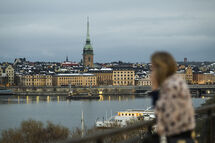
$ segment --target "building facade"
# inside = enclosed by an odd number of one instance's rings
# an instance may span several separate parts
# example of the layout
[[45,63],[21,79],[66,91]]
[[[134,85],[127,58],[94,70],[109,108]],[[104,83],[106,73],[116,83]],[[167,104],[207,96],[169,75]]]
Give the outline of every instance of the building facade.
[[8,77],[8,81],[9,85],[14,85],[14,68],[10,65],[9,64],[5,70],[5,72]]
[[95,75],[96,75],[97,83],[98,86],[105,85],[113,85],[113,70],[111,69],[112,70],[106,69],[102,69],[100,70],[96,70],[89,72],[91,73]]
[[8,77],[4,71],[6,70],[4,68],[0,66],[0,86],[4,86],[9,85],[8,82]]
[[184,72],[178,71],[177,70],[176,75],[180,77],[184,80],[186,81],[186,74]]
[[134,85],[135,83],[135,74],[134,70],[130,69],[114,69],[113,72],[113,85],[118,85],[123,86]]
[[191,66],[188,66],[185,71],[185,79],[188,84],[193,84],[193,72]]
[[137,85],[140,86],[151,86],[152,84],[151,79],[151,75],[149,74],[147,75],[143,78],[139,78],[137,82]]
[[193,83],[196,84],[215,84],[215,75],[214,74],[204,73],[205,74],[201,73],[194,73],[193,76]]
[[92,48],[90,39],[89,30],[89,20],[88,18],[87,25],[87,36],[86,43],[83,49],[83,63],[84,67],[93,67],[93,62],[94,58],[93,47]]
[[75,73],[71,74],[60,74],[53,76],[53,85],[56,86],[69,86],[67,85],[76,86],[95,86],[97,85],[96,76],[93,74],[85,73],[81,74],[77,73],[78,74]]
[[3,70],[1,66],[0,67],[0,76],[2,76],[3,72]]
[[38,74],[34,75],[25,75],[21,77],[21,85],[26,86],[31,86],[35,87],[44,86],[52,86],[52,76],[50,75],[41,75]]

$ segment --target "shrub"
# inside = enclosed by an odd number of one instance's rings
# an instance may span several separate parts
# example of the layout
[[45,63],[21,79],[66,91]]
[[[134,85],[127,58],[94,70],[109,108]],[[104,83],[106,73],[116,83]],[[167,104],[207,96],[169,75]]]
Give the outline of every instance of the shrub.
[[0,139],[0,143],[44,143],[57,141],[66,139],[69,135],[70,132],[68,128],[65,127],[60,125],[56,125],[48,121],[46,126],[44,127],[43,123],[41,121],[37,121],[30,119],[26,121],[23,121],[20,128],[10,129],[2,131],[2,138]]

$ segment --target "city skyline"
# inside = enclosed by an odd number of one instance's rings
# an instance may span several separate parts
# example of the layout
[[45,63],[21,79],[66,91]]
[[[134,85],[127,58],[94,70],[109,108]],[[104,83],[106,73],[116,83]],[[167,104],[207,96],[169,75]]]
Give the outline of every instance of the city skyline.
[[78,2],[62,1],[64,2],[52,1],[48,1],[44,2],[41,0],[34,2],[27,2],[23,0],[18,2],[14,0],[10,1],[0,1],[0,50],[1,48],[0,62],[13,62],[15,58],[25,57],[28,61],[53,61],[60,62],[64,61],[67,55],[70,61],[74,61],[79,62],[82,58],[82,50],[84,46],[86,37],[86,17],[90,16],[90,29],[92,45],[94,49],[94,62],[111,62],[115,61],[136,62],[149,62],[151,54],[155,51],[165,50],[173,54],[177,61],[183,61],[184,57],[188,57],[188,61],[215,61],[214,52],[215,54],[215,32],[213,26],[215,23],[214,7],[215,2],[211,1],[179,1],[181,2],[164,1],[160,2],[150,1],[110,1],[110,2],[94,0],[89,2],[82,1]]

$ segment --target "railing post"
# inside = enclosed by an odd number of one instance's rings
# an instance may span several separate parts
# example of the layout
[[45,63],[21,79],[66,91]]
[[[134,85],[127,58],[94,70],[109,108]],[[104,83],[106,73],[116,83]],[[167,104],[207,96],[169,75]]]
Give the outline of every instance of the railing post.
[[208,126],[209,132],[209,134],[207,139],[209,142],[210,143],[214,143],[213,137],[214,139],[213,135],[214,137],[213,128],[214,128],[213,123],[213,113],[211,109],[209,109],[208,112],[208,119],[209,123],[208,124],[209,128]]
[[96,143],[103,143],[103,140],[100,138],[96,140]]
[[210,122],[211,120],[211,126],[210,124],[211,132],[211,139],[212,143],[215,143],[215,116],[212,111]]

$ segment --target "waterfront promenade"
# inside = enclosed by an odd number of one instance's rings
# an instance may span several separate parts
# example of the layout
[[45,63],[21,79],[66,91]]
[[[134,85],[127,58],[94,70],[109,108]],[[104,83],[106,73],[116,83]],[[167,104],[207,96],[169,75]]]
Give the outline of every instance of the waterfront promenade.
[[[37,95],[35,96],[42,95],[49,95],[64,96],[68,94],[68,93],[71,89],[74,90],[78,91],[80,93],[86,93],[91,92],[94,94],[98,94],[101,90],[103,95],[115,95],[113,94],[122,95],[126,95],[143,94],[147,91],[151,91],[151,87],[149,86],[104,86],[84,87],[77,87],[75,86],[70,89],[69,87],[65,86],[61,87],[57,86],[43,87],[29,87],[17,86],[16,86],[8,88],[12,90],[13,94],[18,95]],[[215,94],[215,85],[189,85],[189,86],[192,96],[200,97],[203,96],[214,96]]]

